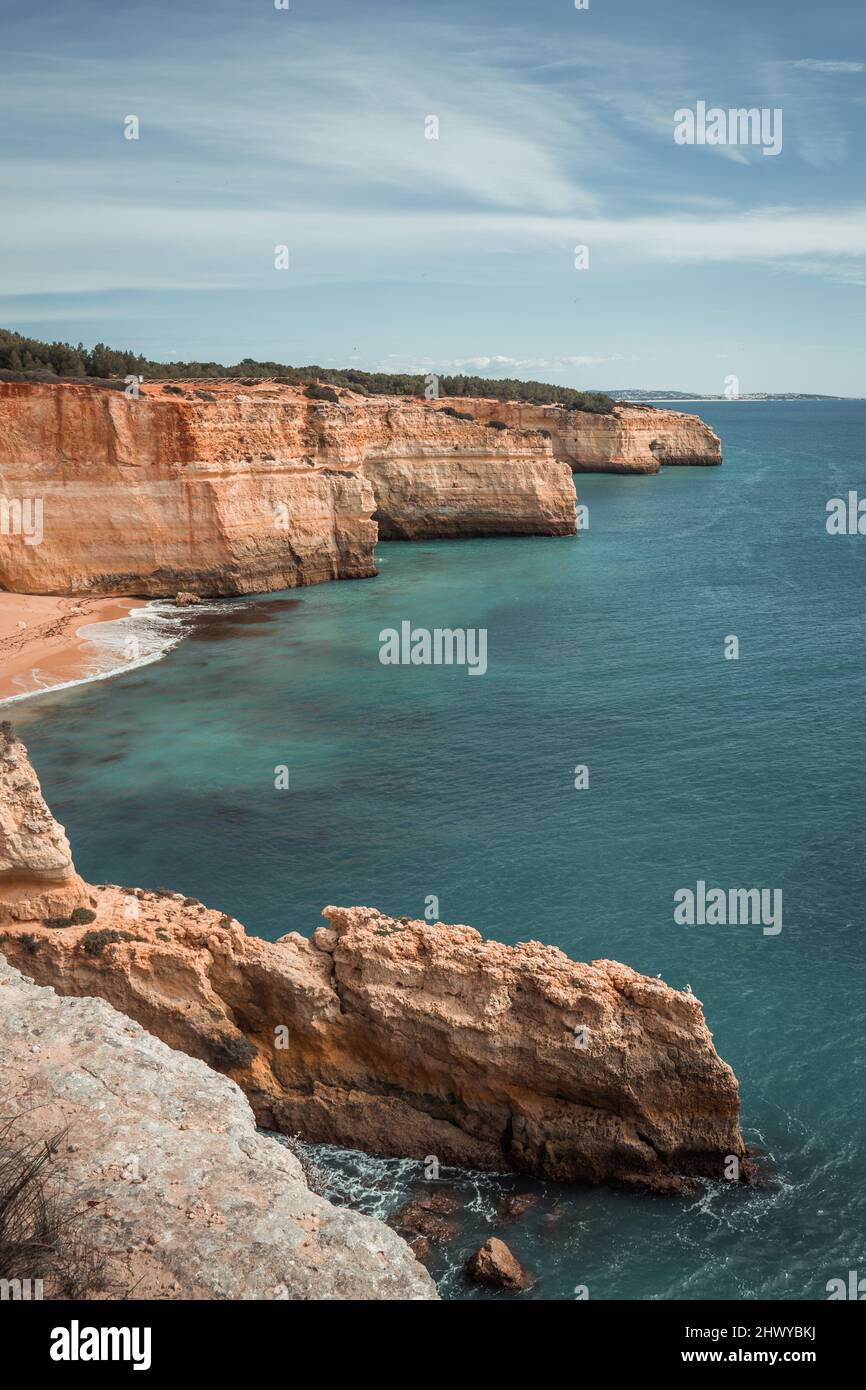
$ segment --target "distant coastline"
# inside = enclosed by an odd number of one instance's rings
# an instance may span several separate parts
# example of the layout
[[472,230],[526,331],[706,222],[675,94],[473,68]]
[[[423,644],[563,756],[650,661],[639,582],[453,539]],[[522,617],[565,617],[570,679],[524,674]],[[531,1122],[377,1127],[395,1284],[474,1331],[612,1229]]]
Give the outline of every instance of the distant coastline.
[[709,402],[731,403],[746,402],[786,402],[805,401],[809,402],[832,401],[857,401],[865,398],[820,394],[798,393],[742,393],[735,397],[727,397],[723,393],[715,394],[693,395],[671,391],[647,391],[636,389],[631,391],[612,391],[607,393],[616,400],[639,404],[679,404]]

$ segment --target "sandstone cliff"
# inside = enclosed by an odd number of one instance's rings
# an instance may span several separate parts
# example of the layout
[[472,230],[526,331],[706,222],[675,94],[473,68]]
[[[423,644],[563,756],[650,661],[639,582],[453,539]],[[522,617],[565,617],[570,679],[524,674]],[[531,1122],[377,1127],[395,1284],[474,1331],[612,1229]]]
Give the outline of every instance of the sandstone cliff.
[[0,922],[18,917],[27,920],[71,914],[73,910],[89,907],[89,890],[75,872],[70,847],[63,829],[52,817],[43,799],[38,781],[23,746],[14,736],[11,726],[4,722],[0,727]]
[[689,413],[634,404],[618,404],[611,414],[600,414],[551,406],[486,399],[467,398],[438,403],[471,412],[478,421],[500,420],[513,429],[549,432],[554,457],[568,464],[573,472],[656,473],[662,465],[719,465],[722,461],[720,439],[701,419]]
[[0,496],[12,506],[40,503],[40,542],[31,544],[14,523],[0,528],[0,587],[19,592],[170,595],[181,589],[214,595],[259,592],[375,573],[375,540],[575,533],[575,499],[570,471],[656,472],[662,464],[720,464],[720,441],[699,418],[682,412],[620,404],[608,415],[490,399],[427,401],[402,397],[364,397],[342,390],[337,401],[309,399],[300,389],[267,382],[250,385],[227,382],[144,383],[137,397],[92,385],[0,382]]
[[20,592],[172,595],[180,588],[211,595],[259,592],[334,579],[373,576],[377,521],[383,537],[574,533],[574,484],[542,435],[498,431],[436,412],[419,400],[342,394],[338,403],[308,399],[299,389],[267,383],[246,387],[233,383],[143,384],[138,397],[90,386],[0,382],[0,494],[11,501],[39,498],[43,511],[41,543],[30,544],[12,528],[0,537],[0,586]]
[[95,922],[56,928],[9,913],[0,930],[0,950],[25,973],[65,994],[100,996],[170,1045],[228,1072],[244,1089],[261,1123],[315,1141],[329,1141],[385,1155],[437,1156],[440,1162],[585,1182],[620,1181],[676,1192],[695,1175],[721,1175],[727,1156],[743,1157],[736,1079],[715,1052],[698,1000],[614,962],[575,963],[555,948],[531,941],[512,948],[483,938],[470,927],[390,919],[369,908],[327,908],[328,924],[309,940],[294,932],[274,943],[247,936],[240,924],[187,898],[108,886],[90,889]]
[[[55,1194],[65,1194],[96,1246],[104,1286],[95,1296],[165,1299],[363,1300],[436,1298],[435,1285],[404,1242],[382,1222],[335,1206],[310,1191],[298,1160],[283,1145],[257,1133],[251,1107],[235,1084],[200,1062],[170,1048],[101,1000],[61,998],[51,989],[37,987],[0,957],[0,1048],[3,1058],[0,1122],[14,1120],[14,1134],[26,1140],[56,1140],[47,1172]],[[38,1253],[32,1254],[31,1278],[41,1278]]]

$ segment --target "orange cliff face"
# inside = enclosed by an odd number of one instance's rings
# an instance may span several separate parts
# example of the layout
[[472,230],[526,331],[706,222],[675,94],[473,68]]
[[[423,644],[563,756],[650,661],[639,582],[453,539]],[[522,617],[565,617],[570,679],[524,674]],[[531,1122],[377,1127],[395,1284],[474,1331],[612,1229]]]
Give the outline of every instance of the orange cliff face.
[[170,595],[182,588],[215,595],[259,592],[336,579],[374,575],[375,505],[371,485],[353,471],[334,473],[307,458],[298,413],[248,404],[238,395],[221,401],[189,400],[146,386],[138,398],[91,386],[0,383],[0,493],[8,499],[42,501],[42,541],[30,544],[26,535],[0,534],[0,586],[20,592]]
[[294,386],[208,382],[143,383],[138,396],[91,385],[0,382],[0,500],[6,499],[0,527],[0,587],[19,592],[172,595],[181,589],[212,595],[261,592],[334,579],[373,576],[376,537],[575,533],[575,497],[571,477],[542,434],[501,431],[443,414],[418,399],[340,394],[339,403],[311,400]]
[[570,409],[560,406],[471,398],[450,399],[442,404],[471,412],[480,421],[498,420],[515,429],[545,431],[550,435],[553,456],[569,465],[573,472],[654,473],[663,465],[689,465],[714,466],[722,463],[721,443],[718,437],[700,418],[689,413],[634,404],[617,404],[609,415]]

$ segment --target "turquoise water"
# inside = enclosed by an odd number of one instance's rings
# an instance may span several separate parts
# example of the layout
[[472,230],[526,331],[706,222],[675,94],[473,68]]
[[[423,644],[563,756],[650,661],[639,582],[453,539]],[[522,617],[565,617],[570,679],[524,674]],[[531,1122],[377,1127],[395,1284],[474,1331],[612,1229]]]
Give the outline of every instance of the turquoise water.
[[[499,1231],[538,1278],[530,1297],[570,1298],[579,1284],[594,1298],[823,1298],[827,1279],[866,1269],[866,1053],[863,801],[866,762],[863,588],[866,538],[826,535],[826,500],[866,484],[864,402],[703,404],[694,407],[723,437],[722,469],[665,469],[657,478],[577,477],[591,523],[582,537],[380,545],[380,577],[264,598],[203,619],[165,660],[116,679],[12,706],[53,808],[70,833],[80,871],[93,880],[175,888],[231,912],[262,937],[315,929],[325,903],[366,903],[396,915],[422,916],[427,895],[438,895],[440,919],[467,923],[508,942],[537,937],[583,959],[613,957],[699,995],[718,1048],[740,1077],[746,1138],[767,1150],[768,1186],[750,1191],[709,1184],[696,1199],[670,1200],[612,1191],[537,1189],[541,1201],[526,1220]],[[381,666],[378,632],[408,619],[416,626],[487,628],[489,671],[481,678],[454,668]],[[702,879],[716,886],[783,889],[782,934],[765,937],[757,926],[676,926],[672,894]],[[456,1183],[465,1201],[451,1253],[437,1267],[449,1295],[476,1297],[455,1273],[462,1255],[493,1229],[496,1183]],[[369,1163],[366,1169],[379,1203],[396,1167]],[[722,659],[726,635],[739,636],[740,661]],[[574,790],[574,766],[589,765],[590,790]],[[274,768],[290,768],[290,790],[274,790]]]

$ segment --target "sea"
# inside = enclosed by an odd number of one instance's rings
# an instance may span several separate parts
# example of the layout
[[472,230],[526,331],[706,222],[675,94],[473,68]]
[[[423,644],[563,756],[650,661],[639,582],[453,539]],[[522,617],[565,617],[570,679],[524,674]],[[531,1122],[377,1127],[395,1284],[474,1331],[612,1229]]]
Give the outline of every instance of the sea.
[[[433,1250],[431,1269],[447,1299],[822,1299],[829,1280],[866,1272],[866,634],[864,628],[865,535],[829,535],[827,503],[866,488],[866,402],[701,402],[684,407],[708,421],[724,442],[722,468],[664,468],[658,476],[577,475],[575,483],[588,520],[579,536],[380,544],[379,577],[221,603],[195,613],[156,603],[101,635],[107,651],[135,630],[143,656],[133,670],[15,703],[7,711],[30,750],[50,805],[69,833],[79,871],[92,881],[177,889],[232,914],[263,939],[316,930],[325,904],[368,904],[394,916],[422,917],[434,898],[440,921],[470,924],[491,939],[553,943],[578,960],[613,958],[699,996],[718,1051],[740,1079],[744,1136],[759,1153],[759,1186],[704,1181],[693,1196],[675,1198],[442,1169],[438,1186],[450,1192],[450,1239]],[[429,1187],[422,1164],[300,1145],[315,1183],[333,1199],[393,1220],[403,1204]],[[380,633],[408,621],[415,627],[486,631],[487,667],[382,665]],[[783,926],[684,924],[675,918],[676,893],[698,886],[780,891]],[[504,1238],[534,1279],[526,1293],[493,1295],[466,1282],[463,1262],[492,1233]],[[509,1219],[502,1202],[518,1192],[532,1203],[520,1219]]]

